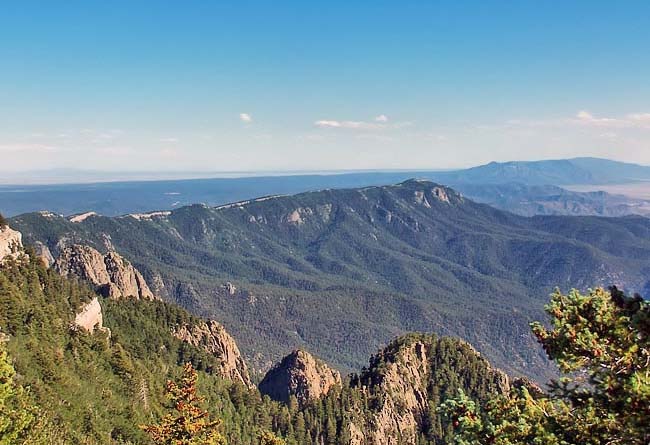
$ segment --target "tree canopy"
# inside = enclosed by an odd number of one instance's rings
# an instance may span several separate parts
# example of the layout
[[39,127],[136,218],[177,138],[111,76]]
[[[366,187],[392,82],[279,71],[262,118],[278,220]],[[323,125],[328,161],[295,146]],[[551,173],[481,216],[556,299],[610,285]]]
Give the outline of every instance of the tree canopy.
[[165,415],[160,423],[140,427],[149,434],[154,444],[159,445],[224,445],[225,441],[218,429],[220,420],[210,420],[210,414],[201,407],[204,399],[197,394],[197,385],[198,375],[189,361],[184,367],[183,374],[178,383],[170,380],[167,384],[167,394],[170,401],[172,412]]
[[440,411],[451,419],[456,429],[456,443],[460,445],[491,444],[509,445],[520,444],[616,444],[645,445],[650,439],[650,304],[639,296],[627,297],[615,287],[608,291],[601,288],[583,294],[574,290],[565,295],[557,290],[546,309],[551,318],[550,328],[538,323],[531,324],[533,332],[551,360],[555,362],[563,374],[561,378],[550,383],[548,394],[539,393],[524,385],[513,389],[509,395],[488,402],[481,411],[477,405],[463,394],[441,405]]

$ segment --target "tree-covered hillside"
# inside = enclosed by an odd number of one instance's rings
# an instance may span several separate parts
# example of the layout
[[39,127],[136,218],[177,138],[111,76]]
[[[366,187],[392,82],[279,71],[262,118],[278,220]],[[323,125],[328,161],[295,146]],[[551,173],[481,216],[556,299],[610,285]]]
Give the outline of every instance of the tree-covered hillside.
[[410,181],[394,186],[313,192],[293,196],[262,199],[216,208],[194,205],[166,213],[108,218],[94,215],[75,223],[51,214],[25,214],[10,220],[23,233],[27,242],[43,241],[56,255],[62,246],[76,242],[90,244],[103,251],[114,247],[142,271],[155,292],[195,313],[222,321],[256,369],[266,369],[292,348],[306,348],[344,370],[358,369],[381,344],[402,333],[417,330],[464,337],[495,364],[515,373],[543,379],[553,371],[528,332],[527,322],[541,317],[543,302],[555,286],[585,288],[595,285],[617,284],[626,289],[645,289],[650,261],[650,220],[639,217],[616,218],[520,217],[469,201],[450,189],[421,181]]
[[[203,406],[213,419],[219,419],[219,433],[230,444],[258,444],[265,433],[272,432],[291,445],[350,444],[352,430],[370,437],[379,411],[384,408],[379,387],[375,390],[372,375],[380,376],[385,366],[376,358],[360,377],[352,377],[353,384],[336,385],[324,398],[312,401],[300,409],[293,398],[287,405],[278,403],[243,385],[222,379],[213,373],[220,359],[179,340],[170,333],[175,326],[198,320],[176,305],[158,301],[101,299],[105,329],[89,333],[75,326],[73,320],[80,306],[96,296],[86,284],[61,277],[30,253],[31,260],[7,261],[0,269],[0,443],[52,445],[73,443],[86,444],[150,444],[150,438],[139,425],[155,425],[170,408],[165,392],[166,380],[180,378],[185,363],[191,363],[198,372],[198,390],[206,402]],[[378,356],[385,365],[396,357],[402,347],[419,341],[431,348],[431,358],[423,365],[433,370],[422,383],[431,392],[431,404],[447,392],[461,388],[481,400],[497,394],[496,388],[489,383],[493,377],[487,362],[458,340],[418,335],[398,340]],[[423,444],[440,443],[452,430],[434,415],[427,421],[438,426],[413,425]]]
[[[229,436],[248,422],[252,428],[241,436],[242,443],[251,443],[257,431],[251,415],[231,401],[230,393],[241,393],[243,400],[252,397],[262,404],[259,396],[210,374],[210,369],[217,368],[218,359],[171,336],[170,327],[194,319],[187,312],[173,305],[159,302],[102,300],[106,326],[110,329],[110,334],[101,331],[90,334],[73,326],[73,318],[81,303],[95,296],[87,285],[59,277],[55,272],[45,269],[37,258],[25,264],[11,263],[0,268],[0,329],[5,337],[3,341],[17,374],[15,379],[39,410],[33,429],[48,438],[38,443],[145,443],[146,436],[137,426],[160,415],[165,404],[164,387],[166,379],[180,374],[179,365],[186,361],[192,362],[202,373],[201,389],[211,396],[213,407],[225,420],[224,429]],[[38,439],[30,433],[31,440]]]

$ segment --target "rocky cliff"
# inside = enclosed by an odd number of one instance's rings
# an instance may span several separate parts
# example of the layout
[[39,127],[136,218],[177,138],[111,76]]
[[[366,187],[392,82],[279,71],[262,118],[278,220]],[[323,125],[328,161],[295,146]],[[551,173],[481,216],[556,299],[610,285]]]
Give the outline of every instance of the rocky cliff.
[[468,344],[459,340],[448,338],[439,339],[431,335],[412,334],[395,340],[371,359],[369,368],[358,377],[353,377],[353,382],[366,396],[372,409],[364,416],[357,416],[349,425],[351,445],[377,445],[416,444],[420,436],[428,434],[435,436],[443,432],[433,430],[432,425],[439,424],[439,419],[431,416],[438,404],[446,398],[455,396],[460,388],[479,401],[489,395],[505,393],[510,387],[507,375],[499,370],[493,368]]
[[195,325],[189,325],[185,324],[179,327],[172,332],[175,337],[192,345],[203,349],[207,352],[221,359],[221,364],[220,375],[225,378],[234,381],[238,381],[251,388],[253,387],[246,364],[242,357],[236,342],[218,322],[211,320]]
[[76,314],[74,324],[78,327],[90,332],[94,332],[96,330],[103,330],[103,313],[97,297],[95,297],[90,302],[83,305],[78,313]]
[[335,385],[341,384],[341,377],[339,372],[331,368],[326,364],[305,351],[297,350],[287,356],[266,374],[259,386],[260,391],[275,400],[288,403],[291,396],[295,396],[300,407],[323,396]]
[[34,250],[36,256],[41,259],[47,268],[51,267],[54,264],[55,260],[50,250],[47,245],[39,241],[36,241],[33,246]]
[[64,248],[55,263],[55,269],[64,276],[73,275],[86,280],[94,284],[102,295],[115,299],[125,298],[148,299],[157,299],[149,288],[141,273],[126,260],[117,253],[112,251],[104,255],[92,247],[80,245],[73,245]]
[[22,233],[12,229],[7,225],[5,225],[0,227],[0,262],[4,261],[7,258],[17,258],[22,251],[23,248],[22,243]]

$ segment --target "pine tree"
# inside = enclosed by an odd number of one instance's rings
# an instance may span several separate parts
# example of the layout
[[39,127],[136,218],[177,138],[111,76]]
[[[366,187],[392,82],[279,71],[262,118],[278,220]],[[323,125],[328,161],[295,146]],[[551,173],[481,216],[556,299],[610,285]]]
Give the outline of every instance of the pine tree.
[[159,445],[225,445],[225,440],[219,432],[220,420],[210,420],[209,413],[201,408],[204,399],[197,394],[196,386],[198,375],[189,361],[184,367],[183,375],[178,383],[167,381],[167,393],[173,412],[165,415],[159,424],[144,426],[140,427],[149,434],[154,444]]
[[25,433],[34,420],[34,408],[29,404],[22,388],[14,382],[15,371],[9,360],[3,343],[0,340],[0,445],[8,445],[17,443],[18,439]]
[[510,394],[490,401],[481,413],[474,402],[461,393],[460,397],[446,401],[440,409],[456,430],[456,445],[493,444],[497,445],[542,444],[555,445],[576,444],[591,445],[610,444],[647,445],[650,441],[650,313],[650,304],[639,296],[629,298],[613,287],[608,293],[603,289],[597,289],[585,295],[575,290],[566,295],[556,291],[546,309],[551,317],[552,330],[539,323],[532,323],[532,330],[550,358],[556,362],[565,376],[552,383],[549,396],[525,383],[514,388]]
[[268,431],[264,431],[260,436],[260,439],[259,444],[262,445],[286,445],[286,442],[281,438],[277,436],[273,433]]
[[297,440],[301,443],[308,443],[306,439],[308,437],[304,415],[305,414],[300,410],[295,418],[294,425],[294,433]]
[[336,422],[334,418],[334,414],[328,414],[325,424],[325,432],[327,440],[326,443],[328,445],[335,445],[337,437],[337,427]]

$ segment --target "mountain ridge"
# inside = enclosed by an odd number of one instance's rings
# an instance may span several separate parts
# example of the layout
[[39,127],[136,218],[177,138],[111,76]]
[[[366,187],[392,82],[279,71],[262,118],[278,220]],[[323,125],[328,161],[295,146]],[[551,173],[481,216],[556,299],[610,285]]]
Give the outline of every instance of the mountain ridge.
[[408,331],[421,330],[466,338],[499,367],[542,380],[551,371],[535,343],[520,336],[528,332],[527,321],[541,317],[542,303],[555,286],[584,288],[601,284],[646,291],[650,220],[639,217],[613,218],[521,217],[476,203],[450,189],[431,182],[411,180],[397,185],[301,193],[215,209],[197,204],[147,218],[90,216],[77,224],[53,215],[30,214],[11,219],[30,242],[43,242],[56,254],[68,243],[86,243],[103,252],[114,247],[133,262],[164,299],[175,302],[200,315],[222,320],[256,370],[265,370],[286,353],[286,348],[307,348],[345,371],[356,369],[372,351],[392,337]]

